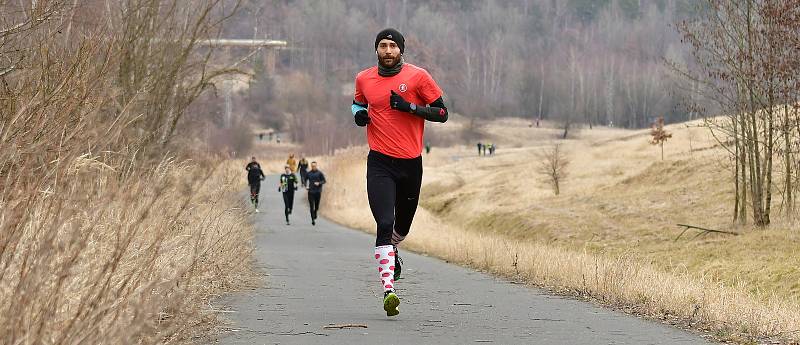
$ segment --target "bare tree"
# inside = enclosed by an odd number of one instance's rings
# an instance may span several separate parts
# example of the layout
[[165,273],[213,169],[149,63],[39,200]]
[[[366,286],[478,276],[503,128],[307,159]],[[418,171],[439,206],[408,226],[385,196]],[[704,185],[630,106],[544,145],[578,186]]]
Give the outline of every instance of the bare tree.
[[555,195],[559,195],[563,181],[568,177],[567,168],[569,164],[569,160],[560,143],[552,146],[552,147],[545,149],[538,153],[536,158],[539,163],[536,171],[543,176],[553,189]]
[[[164,147],[159,141],[171,137],[187,105],[217,72],[201,52],[190,49],[192,41],[215,33],[226,16],[218,1],[131,1],[74,0],[0,1],[0,197],[0,220],[0,237],[0,343],[142,343],[180,342],[200,319],[197,297],[206,277],[213,279],[232,267],[214,259],[214,252],[236,250],[223,242],[231,229],[215,221],[213,225],[186,214],[200,211],[195,193],[211,170],[207,166],[178,163],[177,155],[189,156],[188,149],[177,146]],[[196,179],[176,178],[191,170]]]
[[663,162],[664,156],[664,152],[663,148],[666,141],[672,137],[672,134],[668,132],[664,129],[664,121],[663,117],[659,117],[655,123],[653,124],[650,132],[651,138],[650,143],[654,145],[659,145],[661,150],[661,159]]
[[690,45],[698,67],[698,71],[684,71],[684,75],[700,86],[696,89],[704,96],[715,101],[728,115],[722,118],[706,120],[706,124],[720,144],[731,153],[735,189],[734,221],[744,221],[745,207],[750,206],[754,223],[759,226],[769,226],[775,185],[775,162],[783,158],[783,201],[786,210],[793,209],[796,172],[797,160],[793,152],[800,131],[791,130],[797,123],[795,106],[797,102],[797,76],[800,71],[795,53],[800,49],[800,29],[797,2],[789,0],[768,1],[746,0],[739,2],[716,0],[704,0],[703,5],[706,9],[698,20],[686,23],[679,28],[685,39]]

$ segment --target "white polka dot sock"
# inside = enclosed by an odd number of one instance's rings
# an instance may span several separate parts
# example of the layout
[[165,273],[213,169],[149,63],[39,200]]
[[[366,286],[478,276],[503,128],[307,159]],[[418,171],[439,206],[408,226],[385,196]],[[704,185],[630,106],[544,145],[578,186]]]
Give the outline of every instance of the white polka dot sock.
[[375,248],[375,257],[379,262],[378,270],[384,291],[394,290],[394,283],[395,253],[392,245],[386,245],[384,246],[379,246]]

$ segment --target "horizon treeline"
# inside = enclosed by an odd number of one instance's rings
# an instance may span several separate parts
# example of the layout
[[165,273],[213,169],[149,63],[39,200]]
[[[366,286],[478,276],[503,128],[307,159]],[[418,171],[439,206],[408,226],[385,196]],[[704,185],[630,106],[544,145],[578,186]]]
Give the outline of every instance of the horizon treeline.
[[[352,95],[352,82],[357,72],[375,64],[374,36],[382,28],[395,27],[404,34],[406,41],[405,61],[429,70],[445,91],[447,104],[453,111],[471,118],[484,119],[509,116],[556,121],[566,127],[573,125],[601,125],[631,128],[645,128],[660,116],[668,123],[694,119],[698,116],[692,91],[693,86],[670,73],[667,61],[681,65],[691,64],[690,55],[674,25],[695,15],[698,5],[686,0],[584,0],[438,1],[404,0],[380,2],[365,0],[278,0],[264,3],[244,0],[237,17],[226,26],[226,36],[240,38],[268,38],[288,41],[288,48],[279,52],[277,72],[269,76],[256,64],[254,83],[238,100],[244,104],[237,111],[263,124],[288,131],[295,140],[326,137],[325,151],[350,144],[352,135],[340,135],[352,129],[348,110]],[[306,128],[312,124],[324,124],[325,131]]]

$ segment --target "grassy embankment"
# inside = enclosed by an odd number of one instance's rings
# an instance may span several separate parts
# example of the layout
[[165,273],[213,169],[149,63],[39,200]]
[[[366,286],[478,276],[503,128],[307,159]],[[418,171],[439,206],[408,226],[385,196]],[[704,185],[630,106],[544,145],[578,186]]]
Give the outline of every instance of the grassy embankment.
[[[666,127],[675,135],[665,146],[665,160],[661,161],[658,147],[648,144],[648,130],[634,131],[604,128],[584,129],[572,139],[557,141],[565,146],[570,163],[568,177],[557,197],[536,171],[538,151],[556,142],[557,129],[531,128],[522,120],[509,119],[490,123],[483,128],[484,142],[494,142],[500,147],[495,157],[478,157],[476,147],[435,148],[424,160],[426,168],[420,208],[405,247],[500,275],[584,297],[639,314],[711,332],[719,339],[746,342],[767,337],[788,342],[800,340],[800,280],[798,247],[800,236],[797,224],[779,217],[768,230],[731,226],[732,193],[725,153],[713,143],[705,129],[675,125]],[[365,148],[354,148],[337,153],[326,172],[330,181],[325,215],[341,223],[367,231],[375,231],[365,196]],[[676,223],[740,232],[740,236],[710,234],[695,238],[692,230],[676,241],[681,230]]]

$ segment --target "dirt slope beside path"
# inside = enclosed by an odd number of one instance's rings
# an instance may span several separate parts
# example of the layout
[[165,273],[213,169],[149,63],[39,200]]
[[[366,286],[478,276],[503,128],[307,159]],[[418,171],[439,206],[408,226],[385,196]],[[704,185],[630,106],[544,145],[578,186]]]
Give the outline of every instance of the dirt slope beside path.
[[[507,344],[702,344],[707,342],[695,335],[663,325],[603,309],[587,303],[551,295],[427,257],[401,250],[404,278],[398,282],[401,315],[387,318],[381,307],[382,292],[377,281],[376,266],[372,255],[374,240],[372,236],[334,224],[323,219],[311,227],[304,193],[297,194],[291,227],[284,224],[282,199],[272,186],[277,186],[277,176],[269,176],[262,189],[262,212],[256,215],[256,259],[267,275],[265,287],[222,298],[233,324],[217,341],[222,344],[455,344],[482,343]],[[324,328],[332,324],[368,327]]]

